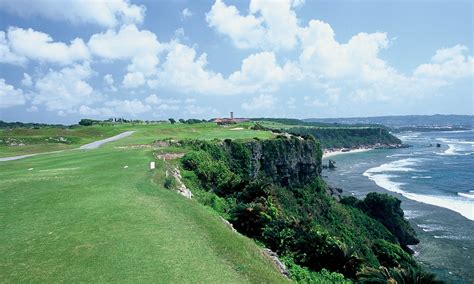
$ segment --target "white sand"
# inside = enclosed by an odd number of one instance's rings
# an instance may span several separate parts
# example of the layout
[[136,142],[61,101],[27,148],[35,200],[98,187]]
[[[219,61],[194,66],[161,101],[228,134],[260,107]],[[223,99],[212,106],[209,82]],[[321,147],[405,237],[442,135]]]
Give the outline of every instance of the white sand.
[[352,149],[348,151],[343,152],[342,150],[330,151],[324,152],[323,154],[323,158],[327,158],[332,157],[338,155],[344,154],[357,153],[364,152],[372,150],[371,148],[363,148],[361,149]]

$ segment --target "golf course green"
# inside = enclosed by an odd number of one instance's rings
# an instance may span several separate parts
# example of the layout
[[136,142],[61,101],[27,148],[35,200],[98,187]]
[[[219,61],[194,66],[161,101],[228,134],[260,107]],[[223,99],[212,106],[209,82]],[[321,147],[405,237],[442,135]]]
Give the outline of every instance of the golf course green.
[[[158,139],[172,138],[177,139],[191,138],[208,139],[270,137],[271,133],[244,129],[247,125],[239,125],[239,129],[225,128],[209,123],[192,125],[174,125],[168,124],[101,126],[79,127],[72,129],[32,129],[2,130],[0,137],[16,137],[28,141],[44,141],[43,137],[69,137],[71,144],[49,143],[39,143],[16,147],[0,146],[0,157],[59,150],[67,151],[36,156],[14,161],[0,162],[0,282],[162,282],[239,283],[252,282],[277,283],[287,281],[278,271],[272,262],[251,239],[231,231],[210,209],[163,187],[164,162],[155,158],[153,154],[157,149],[147,145]],[[124,131],[135,131],[133,135],[92,150],[76,150],[80,145],[119,134]],[[148,164],[156,160],[157,168],[151,171]]]

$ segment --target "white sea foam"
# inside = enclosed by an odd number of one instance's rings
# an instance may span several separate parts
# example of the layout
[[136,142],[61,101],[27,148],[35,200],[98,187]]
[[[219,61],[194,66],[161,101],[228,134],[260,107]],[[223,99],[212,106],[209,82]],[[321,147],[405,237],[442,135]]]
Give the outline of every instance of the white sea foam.
[[385,156],[388,158],[397,157],[407,157],[412,156],[415,154],[413,153],[409,153],[403,154],[404,153],[400,154],[394,154]]
[[472,130],[464,130],[448,131],[440,131],[440,133],[460,133],[471,132],[474,130],[470,129]]
[[439,239],[445,239],[458,240],[462,240],[469,239],[465,236],[462,236],[449,234],[445,234],[443,235],[434,235],[434,238]]
[[412,167],[416,165],[421,161],[425,159],[413,158],[407,158],[405,159],[404,159],[393,161],[389,163],[383,164],[381,166],[372,168],[367,170],[366,173],[372,174],[375,173],[396,172],[414,172],[418,171],[416,170]]
[[418,210],[404,210],[404,215],[406,219],[413,219],[419,217],[423,215],[423,213],[422,213]]
[[400,194],[409,199],[419,202],[445,208],[456,212],[469,219],[474,221],[474,203],[467,198],[460,196],[454,196],[432,195],[412,193],[405,191],[402,187],[407,184],[398,182],[394,182],[392,178],[397,177],[393,172],[408,172],[417,171],[413,168],[421,159],[408,158],[384,164],[380,166],[369,169],[362,174],[373,181],[379,186],[387,190]]
[[404,133],[402,134],[404,135],[397,135],[398,138],[404,140],[404,139],[408,139],[419,138],[417,137],[421,134],[417,132],[406,132]]
[[457,139],[439,138],[435,139],[446,144],[447,144],[448,148],[442,153],[437,153],[435,154],[442,155],[469,155],[474,154],[474,152],[472,152],[472,148],[474,147],[474,143],[473,141],[469,141]]
[[474,192],[472,192],[472,190],[468,193],[461,193],[463,192],[456,193],[460,196],[462,196],[470,199],[474,199]]
[[433,177],[429,176],[413,176],[410,178],[415,179],[430,179]]
[[445,231],[445,228],[439,225],[433,224],[418,224],[417,226],[421,228],[424,232],[430,232]]

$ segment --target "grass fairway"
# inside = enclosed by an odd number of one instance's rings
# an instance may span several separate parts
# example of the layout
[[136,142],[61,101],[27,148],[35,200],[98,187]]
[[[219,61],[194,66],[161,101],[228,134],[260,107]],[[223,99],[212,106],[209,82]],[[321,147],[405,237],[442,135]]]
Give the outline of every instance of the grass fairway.
[[[71,149],[77,148],[82,145],[98,140],[113,136],[126,131],[132,130],[136,131],[134,135],[114,143],[114,145],[133,144],[148,144],[158,139],[172,138],[175,139],[198,139],[231,138],[250,139],[255,137],[262,138],[267,138],[272,136],[269,132],[248,130],[250,129],[231,130],[238,128],[247,128],[254,123],[243,123],[228,127],[224,127],[218,126],[214,123],[184,124],[177,124],[161,123],[163,124],[139,125],[125,124],[109,125],[79,126],[72,128],[54,128],[46,127],[38,129],[19,128],[11,130],[5,129],[0,129],[0,157],[5,157],[28,154]],[[8,146],[1,142],[12,138],[16,141],[21,142],[26,145],[18,146]],[[47,139],[61,137],[66,138],[69,143],[47,142]]]
[[[147,167],[152,158],[152,149],[117,149],[110,145],[100,149],[85,151],[70,151],[28,158],[23,160],[0,163],[0,281],[5,282],[79,282],[211,282],[216,283],[267,282],[277,283],[286,281],[251,240],[230,231],[215,215],[195,201],[186,199],[176,193],[163,189],[160,182],[154,181],[155,174],[160,170],[160,163],[156,171],[150,172]],[[148,142],[157,132],[164,137],[170,134],[151,128],[139,129],[138,134],[113,143],[115,145]],[[174,132],[185,136],[195,132],[191,129]],[[220,137],[222,131],[237,133],[209,126],[215,128],[214,136]],[[248,134],[231,134],[243,137]]]

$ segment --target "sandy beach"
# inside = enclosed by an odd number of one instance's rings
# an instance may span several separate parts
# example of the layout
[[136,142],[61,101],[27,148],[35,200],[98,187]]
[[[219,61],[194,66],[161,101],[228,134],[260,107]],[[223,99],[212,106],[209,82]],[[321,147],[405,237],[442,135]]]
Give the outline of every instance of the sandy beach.
[[327,158],[332,157],[337,155],[353,153],[357,153],[364,152],[372,150],[372,148],[362,148],[360,149],[352,149],[348,151],[336,150],[330,151],[332,150],[325,150],[323,153],[323,158]]

